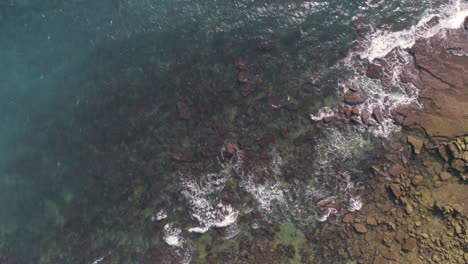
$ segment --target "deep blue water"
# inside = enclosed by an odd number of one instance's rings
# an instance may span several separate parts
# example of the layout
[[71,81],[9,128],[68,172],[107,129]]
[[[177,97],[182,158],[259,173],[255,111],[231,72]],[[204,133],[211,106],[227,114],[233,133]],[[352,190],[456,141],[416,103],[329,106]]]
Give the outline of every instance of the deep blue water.
[[[202,137],[211,134],[241,138],[242,133],[233,131],[244,127],[253,134],[266,127],[273,129],[284,126],[299,130],[310,125],[301,112],[284,114],[279,118],[266,115],[254,121],[245,119],[220,120],[231,114],[220,115],[228,109],[234,113],[241,112],[244,103],[236,90],[236,62],[246,61],[263,80],[251,98],[260,98],[272,93],[297,98],[305,113],[336,101],[337,76],[341,74],[330,67],[342,59],[371,28],[399,30],[415,23],[430,3],[424,0],[386,1],[298,1],[196,0],[79,0],[53,1],[3,0],[0,7],[0,263],[90,263],[107,254],[114,254],[109,263],[139,263],[146,250],[162,241],[159,232],[150,233],[149,217],[162,206],[179,208],[178,213],[186,210],[184,200],[178,193],[176,177],[180,168],[172,163],[169,153],[174,146],[220,146]],[[180,119],[175,106],[181,98],[201,103],[196,112],[203,117],[192,124]],[[321,79],[319,88],[307,81],[317,77]],[[244,146],[250,144],[250,139],[238,139]],[[263,40],[273,47],[261,47]]]

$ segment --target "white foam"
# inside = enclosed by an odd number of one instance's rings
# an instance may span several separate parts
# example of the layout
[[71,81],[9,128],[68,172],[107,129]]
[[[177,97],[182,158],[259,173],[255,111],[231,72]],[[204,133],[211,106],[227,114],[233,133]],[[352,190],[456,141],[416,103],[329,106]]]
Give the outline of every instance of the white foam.
[[311,114],[310,116],[311,120],[315,121],[319,121],[326,117],[334,116],[335,112],[334,110],[328,107],[324,107],[320,109],[316,115]]
[[161,210],[157,212],[156,216],[152,218],[153,222],[155,219],[156,221],[160,221],[167,218],[168,216],[167,212],[163,209],[161,209]]
[[166,243],[170,246],[176,247],[180,248],[183,247],[183,243],[184,241],[181,235],[182,230],[179,228],[174,227],[172,224],[166,224],[164,227],[164,236],[163,238]]
[[[415,25],[407,29],[401,31],[393,32],[385,30],[376,30],[367,37],[363,44],[365,47],[363,51],[355,53],[351,53],[352,56],[357,54],[362,58],[371,61],[375,60],[377,58],[383,58],[394,49],[404,49],[412,47],[417,39],[431,37],[438,33],[442,29],[452,29],[461,27],[466,16],[468,16],[468,3],[463,3],[462,0],[453,0],[439,7],[431,8],[425,12],[420,21]],[[429,22],[436,17],[439,17],[439,23],[435,25],[431,25]]]
[[278,152],[275,148],[271,153],[272,159],[269,165],[263,169],[264,172],[267,178],[264,183],[254,183],[254,174],[249,173],[244,176],[240,185],[243,189],[252,195],[257,202],[258,210],[266,216],[270,217],[274,215],[275,209],[283,210],[287,207],[286,196],[284,192],[285,186],[280,182],[279,178],[282,173],[281,171],[282,159]]
[[182,194],[190,202],[191,216],[199,222],[200,226],[191,228],[189,230],[190,232],[203,233],[207,232],[212,227],[226,227],[236,222],[239,212],[230,205],[227,205],[220,201],[222,191],[224,188],[227,181],[229,180],[231,171],[236,164],[230,165],[232,166],[225,165],[222,170],[217,173],[209,173],[201,176],[200,180],[198,181],[192,176],[185,176],[181,175]]
[[327,220],[329,216],[333,214],[337,214],[338,212],[338,210],[334,208],[327,208],[325,213],[317,218],[319,220],[317,221],[323,222]]

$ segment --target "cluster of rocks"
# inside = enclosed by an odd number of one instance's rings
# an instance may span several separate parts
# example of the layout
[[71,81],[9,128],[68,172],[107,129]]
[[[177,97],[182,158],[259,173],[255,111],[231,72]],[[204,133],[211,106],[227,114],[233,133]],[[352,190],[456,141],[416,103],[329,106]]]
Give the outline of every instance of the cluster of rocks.
[[[468,136],[463,137],[459,137],[454,140],[450,142],[441,144],[437,149],[440,155],[446,163],[445,167],[459,175],[464,181],[468,180],[468,176],[466,173],[468,169]],[[443,177],[448,177],[446,172]]]
[[[449,163],[464,156],[460,152],[462,139],[465,143],[464,154],[466,149],[465,136],[444,144],[437,148],[431,145],[424,137],[413,135],[406,136],[407,145],[395,144],[387,149],[388,153],[384,160],[372,166],[376,177],[369,182],[367,188],[372,195],[368,196],[361,211],[345,214],[341,219],[347,238],[345,255],[362,263],[420,263],[468,263],[468,251],[465,246],[468,242],[468,200],[465,185],[453,182],[452,174],[456,173]],[[438,163],[437,154],[431,150],[443,149],[447,149],[447,154],[450,158],[445,166]],[[427,144],[428,151],[422,155]],[[370,245],[370,241],[381,241]],[[453,157],[452,150],[458,150]]]

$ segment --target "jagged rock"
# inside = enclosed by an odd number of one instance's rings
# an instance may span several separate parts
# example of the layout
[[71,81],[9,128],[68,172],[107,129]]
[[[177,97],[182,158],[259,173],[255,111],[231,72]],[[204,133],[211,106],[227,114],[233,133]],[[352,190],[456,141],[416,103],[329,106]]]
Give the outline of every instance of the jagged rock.
[[441,172],[439,175],[441,180],[443,181],[447,181],[447,180],[451,179],[452,175],[450,173],[446,172]]
[[396,184],[389,184],[389,187],[393,195],[397,198],[401,197],[401,192],[400,185]]
[[383,119],[380,108],[378,107],[377,107],[373,109],[373,113],[372,114],[376,120],[380,125],[383,125]]
[[465,30],[468,30],[468,16],[467,16],[464,21],[463,26]]
[[346,92],[344,96],[344,102],[350,105],[358,105],[363,103],[367,100],[359,93],[355,92]]
[[417,240],[413,238],[409,238],[409,240],[408,238],[404,244],[403,243],[402,249],[406,251],[411,251],[415,249],[416,247],[417,249]]
[[367,229],[365,225],[360,223],[355,223],[354,226],[354,228],[357,232],[362,234],[367,233]]
[[423,146],[424,144],[424,140],[421,138],[416,136],[410,135],[408,135],[407,138],[408,143],[410,143],[413,147],[415,154],[420,154]]

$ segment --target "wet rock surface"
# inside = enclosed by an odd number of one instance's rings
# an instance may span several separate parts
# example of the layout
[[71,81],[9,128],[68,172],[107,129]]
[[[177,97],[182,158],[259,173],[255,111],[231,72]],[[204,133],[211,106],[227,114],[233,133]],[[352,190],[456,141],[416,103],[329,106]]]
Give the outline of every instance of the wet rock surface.
[[412,82],[420,91],[420,101],[425,106],[421,109],[402,109],[401,112],[405,117],[402,123],[409,126],[417,126],[421,127],[431,136],[442,136],[451,138],[466,133],[468,126],[468,89],[466,88],[468,84],[468,56],[458,54],[468,54],[468,43],[466,40],[466,32],[463,28],[453,30],[443,30],[433,37],[426,39],[419,39],[410,51],[414,58],[415,63],[407,66],[404,71],[404,75],[405,81]]

